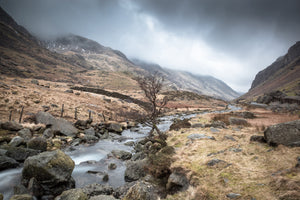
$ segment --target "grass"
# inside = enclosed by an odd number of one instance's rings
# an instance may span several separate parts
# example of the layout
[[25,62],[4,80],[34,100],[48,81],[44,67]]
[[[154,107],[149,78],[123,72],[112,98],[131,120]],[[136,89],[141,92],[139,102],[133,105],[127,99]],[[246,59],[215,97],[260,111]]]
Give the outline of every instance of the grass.
[[[168,144],[175,147],[175,162],[172,163],[172,168],[181,167],[186,171],[191,185],[189,189],[174,195],[168,195],[167,199],[171,200],[180,199],[227,199],[226,194],[233,192],[243,195],[240,199],[249,199],[253,198],[270,200],[277,199],[279,194],[284,194],[285,190],[279,192],[273,185],[274,179],[277,181],[278,177],[271,174],[295,167],[297,157],[300,153],[300,147],[291,148],[279,145],[276,149],[265,144],[250,142],[250,137],[255,134],[261,134],[262,129],[258,131],[255,126],[241,128],[241,131],[234,131],[230,125],[227,129],[222,129],[217,133],[211,133],[209,128],[197,128],[185,129],[178,131],[169,131]],[[256,110],[254,111],[258,118],[249,120],[250,124],[258,124],[266,127],[277,122],[281,122],[295,118],[295,116],[271,114],[267,111]],[[208,140],[196,140],[192,143],[188,142],[187,136],[193,133],[204,133],[207,135],[216,137],[216,141]],[[229,167],[208,167],[205,163],[215,158],[223,160],[231,164]],[[292,172],[281,175],[288,180],[300,181],[299,173]],[[196,121],[204,119],[212,119],[215,115],[200,115],[190,121]],[[224,135],[232,135],[237,141],[233,141],[224,139]],[[237,152],[229,151],[233,148],[242,148],[242,152]],[[225,150],[227,150],[222,153],[210,156],[206,156],[210,153],[214,153]]]

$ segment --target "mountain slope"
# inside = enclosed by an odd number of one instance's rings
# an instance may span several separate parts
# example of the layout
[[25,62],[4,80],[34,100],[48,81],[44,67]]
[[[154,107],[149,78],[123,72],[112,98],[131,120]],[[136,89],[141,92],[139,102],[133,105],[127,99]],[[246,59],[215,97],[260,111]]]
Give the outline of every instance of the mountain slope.
[[290,47],[287,53],[283,56],[279,57],[276,61],[266,68],[258,73],[255,78],[253,82],[250,90],[246,94],[241,97],[241,99],[251,100],[255,100],[258,96],[262,96],[265,93],[269,93],[278,90],[282,92],[288,96],[300,96],[300,42],[298,42],[291,47]]
[[76,72],[88,69],[91,67],[82,59],[79,63],[79,58],[66,57],[56,53],[54,53],[42,47],[37,39],[30,34],[26,29],[20,26],[0,7],[0,53],[1,57],[0,64],[0,74],[4,74],[8,76],[30,77],[58,81],[73,81],[78,79]]
[[141,61],[134,59],[133,62],[149,72],[152,73],[157,71],[158,72],[165,76],[168,83],[171,88],[178,90],[186,90],[210,96],[227,100],[231,100],[238,97],[240,95],[222,81],[210,76],[195,75],[191,73],[187,72],[168,69],[160,66],[156,64],[152,64]]

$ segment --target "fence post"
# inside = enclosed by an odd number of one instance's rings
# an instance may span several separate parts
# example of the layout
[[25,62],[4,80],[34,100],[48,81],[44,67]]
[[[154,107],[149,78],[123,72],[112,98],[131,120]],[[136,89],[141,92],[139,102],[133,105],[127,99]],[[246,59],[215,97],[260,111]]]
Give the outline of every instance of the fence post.
[[10,122],[12,118],[12,110],[10,110],[9,119]]
[[61,119],[63,117],[64,109],[64,104],[62,104],[61,113]]
[[79,119],[77,117],[77,106],[75,109],[75,118],[74,116],[75,120]]
[[23,112],[24,108],[24,106],[22,106],[21,113],[20,114],[19,123],[21,123],[22,119]]
[[106,117],[105,119],[104,111],[102,114],[104,122],[106,121]]
[[89,114],[89,121],[91,118],[91,110],[88,110]]

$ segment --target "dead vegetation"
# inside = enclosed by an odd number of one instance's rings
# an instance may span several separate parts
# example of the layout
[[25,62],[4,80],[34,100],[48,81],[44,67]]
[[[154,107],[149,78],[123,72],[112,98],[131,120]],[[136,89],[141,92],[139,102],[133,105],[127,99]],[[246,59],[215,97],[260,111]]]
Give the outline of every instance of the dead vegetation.
[[[299,188],[300,178],[299,170],[293,170],[297,162],[297,158],[300,153],[300,147],[291,148],[280,145],[274,148],[262,143],[250,142],[251,135],[262,135],[264,127],[277,123],[296,119],[299,116],[293,116],[269,113],[269,111],[255,110],[250,110],[258,117],[246,120],[252,125],[248,127],[242,126],[238,129],[234,126],[227,125],[227,129],[218,129],[220,132],[213,132],[210,127],[204,128],[184,128],[177,131],[169,131],[168,145],[175,147],[174,163],[172,163],[171,168],[181,167],[188,172],[187,176],[191,184],[188,190],[167,197],[168,200],[191,199],[227,199],[227,194],[234,193],[242,195],[236,199],[252,199],[273,200],[285,197],[288,199],[296,196],[297,191],[294,187]],[[226,113],[222,114],[211,114],[199,115],[190,121],[194,122],[209,123],[213,120],[220,120],[226,122],[230,116],[236,115],[233,113]],[[188,136],[195,133],[202,133],[208,136],[213,136],[216,140],[202,139],[191,141]],[[225,166],[211,167],[206,164],[213,159],[218,159],[230,164]]]

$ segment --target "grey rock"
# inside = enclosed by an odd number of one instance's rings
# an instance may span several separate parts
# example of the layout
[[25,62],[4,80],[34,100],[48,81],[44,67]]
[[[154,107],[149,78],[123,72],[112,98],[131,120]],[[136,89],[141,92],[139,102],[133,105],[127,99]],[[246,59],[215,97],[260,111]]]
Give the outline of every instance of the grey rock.
[[107,195],[97,195],[99,196],[94,196],[89,199],[90,200],[116,200],[113,196]]
[[43,107],[44,112],[46,112],[50,110],[50,106],[45,105],[41,106]]
[[121,150],[114,150],[111,152],[113,155],[113,156],[119,159],[124,160],[129,160],[132,156],[133,155],[129,152],[128,152]]
[[135,142],[134,141],[130,141],[125,143],[124,144],[124,145],[129,146],[134,146]]
[[224,138],[225,139],[235,141],[237,140],[232,136],[230,135],[225,135]]
[[0,171],[7,169],[15,168],[19,166],[19,163],[15,160],[9,157],[3,155],[1,156],[0,157]]
[[254,119],[255,118],[255,114],[251,112],[247,111],[239,113],[240,116],[247,119]]
[[244,125],[244,126],[248,124],[247,120],[246,120],[242,118],[230,117],[229,120],[230,124],[233,125]]
[[93,143],[98,141],[100,139],[98,137],[91,135],[86,135],[83,137],[83,141],[90,143]]
[[86,127],[92,123],[94,121],[92,119],[89,119],[85,120],[78,120],[75,122],[75,126],[78,127],[82,128]]
[[297,121],[293,121],[274,125],[268,127],[264,132],[264,137],[268,144],[271,145],[277,145],[282,144],[288,146],[300,146],[300,120],[295,120]]
[[224,122],[220,121],[213,121],[210,126],[216,128],[226,128],[226,124]]
[[60,194],[64,191],[75,187],[75,182],[71,175],[75,165],[73,160],[67,155],[63,152],[59,150],[55,150],[57,151],[45,152],[41,153],[38,155],[27,158],[24,163],[24,167],[22,173],[22,179],[23,183],[29,184],[33,177],[36,181],[36,185],[39,185],[42,191],[38,191],[37,190],[38,194],[33,194],[38,197],[40,193],[50,195],[56,196]]
[[110,131],[117,133],[121,133],[123,131],[122,126],[121,124],[115,123],[110,123],[108,129]]
[[146,158],[146,154],[143,152],[138,152],[134,154],[133,155],[131,159],[131,160],[136,161],[137,160],[141,160],[145,158]]
[[172,172],[168,179],[168,181],[166,187],[166,189],[173,192],[177,192],[178,191],[187,189],[189,185],[189,182],[184,173],[176,172]]
[[16,136],[13,138],[12,139],[9,143],[9,145],[13,147],[17,147],[25,143],[25,142],[24,138],[23,138],[19,136]]
[[73,93],[75,92],[71,89],[69,89],[64,92],[66,93]]
[[123,199],[129,189],[134,185],[135,185],[136,182],[128,182],[123,185],[115,189],[113,193],[113,196],[119,199]]
[[210,128],[210,131],[214,133],[220,132],[220,130],[216,128],[212,128],[214,127]]
[[28,157],[36,155],[40,153],[40,151],[26,148],[20,147],[10,147],[6,149],[7,151],[5,155],[12,158],[17,161],[20,162],[24,162]]
[[188,136],[187,137],[187,138],[192,140],[203,139],[208,139],[215,140],[215,138],[211,136],[208,136],[204,134],[192,134]]
[[32,136],[32,134],[30,130],[31,129],[25,128],[23,129],[20,130],[20,132],[19,130],[17,134],[21,137],[25,139],[25,141],[28,141]]
[[93,183],[93,184],[88,185],[83,188],[82,188],[84,193],[88,195],[89,197],[93,196],[102,195],[111,195],[113,192],[113,188],[111,186],[98,184],[97,183]]
[[82,189],[70,189],[65,191],[60,195],[55,198],[55,200],[88,200],[88,196],[84,193]]
[[22,125],[21,125],[18,123],[14,121],[6,121],[8,122],[1,123],[1,128],[5,130],[16,131],[18,131],[22,129],[23,128]]
[[157,200],[159,199],[158,192],[157,188],[152,184],[144,181],[138,181],[136,184],[131,187],[125,196],[124,199],[131,199],[148,200]]
[[89,127],[91,128],[84,130],[84,134],[86,135],[95,136],[95,129],[93,127]]
[[109,171],[110,170],[113,170],[117,168],[117,165],[114,163],[110,163],[108,166]]
[[228,197],[226,198],[234,199],[239,197],[242,195],[235,193],[230,193],[226,195]]
[[225,161],[218,159],[213,159],[207,162],[207,166],[211,166],[209,167],[215,166],[220,167],[218,166],[226,168],[227,167],[231,165],[232,164],[230,164]]
[[45,139],[52,138],[54,137],[54,132],[51,128],[47,128],[43,133],[43,137],[47,138]]
[[42,151],[42,152],[47,150],[47,142],[45,138],[39,137],[35,137],[37,138],[32,138],[32,139],[28,141],[27,146],[27,148],[38,150]]
[[138,160],[136,161],[128,161],[126,164],[125,176],[125,180],[126,182],[130,182],[138,180],[146,175],[145,169],[146,163],[146,161],[144,160]]
[[37,123],[41,123],[47,125],[51,125],[51,130],[55,132],[59,133],[66,136],[70,136],[74,137],[78,132],[78,131],[71,123],[64,119],[60,118],[58,119],[54,117],[49,113],[45,112],[38,112],[36,116],[36,121]]

